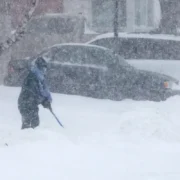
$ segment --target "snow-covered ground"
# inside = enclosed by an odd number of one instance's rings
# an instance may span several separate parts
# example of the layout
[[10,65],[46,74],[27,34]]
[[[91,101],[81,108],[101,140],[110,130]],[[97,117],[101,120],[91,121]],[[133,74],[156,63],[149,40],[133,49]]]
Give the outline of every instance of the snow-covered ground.
[[53,118],[49,111],[40,107],[41,126],[34,130],[20,130],[21,122],[20,115],[17,109],[17,98],[21,88],[16,88],[0,86],[0,179],[5,180],[77,180],[169,180],[180,180],[180,114],[180,97],[173,97],[164,102],[139,102],[130,100],[126,100],[121,102],[115,102],[108,100],[99,100],[85,97],[53,94],[53,107],[55,112],[66,128],[62,129]]

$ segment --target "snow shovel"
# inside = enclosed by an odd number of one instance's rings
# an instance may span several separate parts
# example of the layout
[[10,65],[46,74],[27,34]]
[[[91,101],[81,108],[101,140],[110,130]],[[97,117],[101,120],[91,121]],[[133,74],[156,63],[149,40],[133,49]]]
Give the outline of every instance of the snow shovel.
[[52,114],[57,121],[60,126],[64,128],[64,127],[60,121],[54,113],[51,106],[50,105],[49,109]]

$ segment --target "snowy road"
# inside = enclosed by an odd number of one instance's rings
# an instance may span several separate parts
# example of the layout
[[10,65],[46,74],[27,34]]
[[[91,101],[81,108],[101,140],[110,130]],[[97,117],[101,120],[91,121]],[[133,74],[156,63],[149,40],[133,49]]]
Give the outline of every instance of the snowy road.
[[169,99],[165,102],[158,103],[154,102],[138,102],[130,100],[126,100],[121,102],[115,102],[107,100],[100,100],[83,97],[53,94],[53,108],[57,115],[65,126],[64,130],[59,126],[52,116],[46,109],[40,108],[41,126],[35,130],[27,130],[23,131],[19,130],[21,125],[20,116],[17,110],[17,99],[20,89],[0,86],[0,108],[1,112],[0,117],[0,179],[7,180],[52,180],[111,180],[180,180],[180,114],[180,97],[174,97]]

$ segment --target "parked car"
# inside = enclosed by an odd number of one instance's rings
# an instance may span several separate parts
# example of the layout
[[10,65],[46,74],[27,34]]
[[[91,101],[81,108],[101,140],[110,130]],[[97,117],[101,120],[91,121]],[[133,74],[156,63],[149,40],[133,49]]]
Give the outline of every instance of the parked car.
[[[49,83],[51,92],[79,95],[97,98],[116,100],[130,99],[139,100],[147,100],[158,101],[165,100],[172,96],[180,94],[180,90],[173,90],[173,85],[178,85],[179,81],[172,77],[162,74],[155,73],[148,71],[139,70],[129,64],[120,56],[109,49],[95,45],[73,44],[68,43],[66,44],[61,44],[55,45],[41,52],[41,53],[36,56],[45,58],[48,62],[48,67],[47,76]],[[20,86],[22,83],[25,76],[27,75],[28,69],[37,57],[33,57],[25,60],[11,60],[8,67],[8,73],[3,83],[7,86]]]
[[180,36],[171,35],[163,34],[158,34],[136,33],[120,33],[118,34],[118,38],[115,38],[113,33],[106,33],[108,34],[103,34],[96,37],[87,43],[88,44],[92,44],[102,46],[111,49],[122,56],[126,59],[143,59],[162,60],[180,60]]

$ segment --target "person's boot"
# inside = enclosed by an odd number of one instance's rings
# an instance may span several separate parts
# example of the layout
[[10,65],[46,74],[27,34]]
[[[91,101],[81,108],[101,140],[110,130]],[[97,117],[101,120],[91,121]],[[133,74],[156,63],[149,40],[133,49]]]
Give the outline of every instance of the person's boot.
[[21,129],[23,130],[24,129],[31,128],[31,125],[27,123],[23,123]]
[[39,121],[35,121],[37,122],[32,122],[31,124],[31,128],[35,129],[35,128],[39,126],[40,122],[39,124]]

